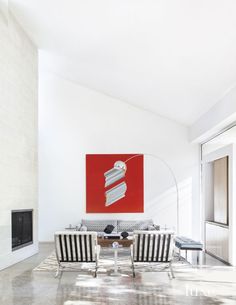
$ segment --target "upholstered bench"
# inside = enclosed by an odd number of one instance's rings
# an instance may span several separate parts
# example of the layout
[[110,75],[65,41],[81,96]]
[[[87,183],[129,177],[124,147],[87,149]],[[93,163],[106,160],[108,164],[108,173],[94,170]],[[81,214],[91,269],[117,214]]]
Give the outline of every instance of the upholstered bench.
[[[203,249],[203,245],[201,242],[197,241],[195,241],[187,237],[182,236],[179,236],[175,237],[175,245],[179,250],[179,260],[180,258],[180,252],[181,250],[185,250],[185,258],[187,261],[187,251],[191,250],[192,251],[202,251]],[[199,252],[197,252],[197,264],[199,261]]]

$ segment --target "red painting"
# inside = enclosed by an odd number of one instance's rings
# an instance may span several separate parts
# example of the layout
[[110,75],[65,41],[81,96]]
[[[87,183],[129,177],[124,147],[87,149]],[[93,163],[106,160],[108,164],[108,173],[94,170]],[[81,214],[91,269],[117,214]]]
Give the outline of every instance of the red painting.
[[88,154],[86,157],[86,213],[144,213],[143,167],[143,154]]

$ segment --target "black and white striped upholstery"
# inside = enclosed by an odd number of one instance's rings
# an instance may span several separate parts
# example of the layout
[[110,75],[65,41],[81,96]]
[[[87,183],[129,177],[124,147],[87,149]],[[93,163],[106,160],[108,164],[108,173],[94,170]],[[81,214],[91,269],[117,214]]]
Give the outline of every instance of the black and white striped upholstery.
[[55,233],[55,243],[56,255],[58,262],[60,268],[61,263],[90,263],[92,262],[97,263],[98,255],[97,236],[97,232],[93,232],[85,231],[87,232],[75,231],[60,231]]
[[134,234],[133,257],[135,262],[168,262],[172,259],[173,245],[173,232],[159,231],[154,233],[153,231],[135,231]]
[[[171,263],[173,257],[174,241],[173,243],[174,237],[174,232],[164,230],[166,231],[134,231],[133,241],[133,245],[131,247],[131,257],[133,270],[133,274],[135,277],[134,268],[134,263],[140,262],[140,263],[144,262],[157,263]],[[172,268],[170,273],[173,273]]]

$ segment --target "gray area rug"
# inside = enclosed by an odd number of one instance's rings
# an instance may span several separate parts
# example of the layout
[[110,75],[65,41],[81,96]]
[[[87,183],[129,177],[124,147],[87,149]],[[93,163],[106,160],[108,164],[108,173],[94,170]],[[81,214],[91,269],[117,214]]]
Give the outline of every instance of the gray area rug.
[[[212,281],[210,282],[218,281],[220,279],[225,282],[229,282],[232,284],[236,284],[236,268],[228,266],[223,267],[217,266],[206,266],[208,265],[194,266],[190,265],[187,261],[179,261],[178,258],[174,258],[173,264],[173,268],[175,273],[179,279],[182,277],[192,277],[193,275],[200,281]],[[100,256],[99,263],[98,274],[108,274],[114,271],[114,261],[113,252],[109,252],[105,251],[104,253],[102,252]],[[57,262],[55,252],[52,252],[49,256],[38,265],[33,271],[38,272],[45,271],[54,273],[57,269]],[[132,275],[131,264],[128,252],[118,254],[118,265],[119,273],[128,276]],[[67,263],[64,271],[82,271],[89,274],[94,270],[94,264],[92,263],[74,264],[76,263]],[[160,264],[140,263],[136,265],[136,272],[141,273],[162,271],[166,264]],[[163,270],[168,271],[168,268]]]
[[[98,273],[111,273],[114,269],[114,257],[112,251],[105,251],[100,253]],[[53,252],[34,269],[34,271],[41,271],[56,272],[57,268],[57,262],[55,252]],[[118,254],[118,262],[117,260],[118,268],[120,273],[130,275],[131,273],[131,263],[128,250],[126,252]],[[80,264],[72,263],[67,263],[63,265],[65,266],[65,271],[81,270],[89,272],[94,270],[95,263],[84,263]],[[154,271],[152,272],[163,270],[163,268],[168,267],[168,264],[163,264],[137,263],[137,271],[141,272]],[[184,261],[179,261],[176,259],[174,263],[174,268],[185,267],[183,266],[189,267],[188,263]],[[165,270],[168,271],[168,269]]]

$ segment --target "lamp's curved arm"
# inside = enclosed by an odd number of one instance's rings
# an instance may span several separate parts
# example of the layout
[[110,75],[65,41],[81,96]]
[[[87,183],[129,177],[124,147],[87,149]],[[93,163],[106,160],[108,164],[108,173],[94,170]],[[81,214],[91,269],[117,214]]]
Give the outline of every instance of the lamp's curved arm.
[[176,190],[177,204],[177,236],[179,233],[179,190],[177,180],[173,170],[172,169],[166,161],[159,157],[153,154],[148,153],[145,153],[141,154],[137,154],[131,157],[124,161],[125,164],[134,158],[141,156],[150,156],[156,159],[157,159],[163,163],[168,169],[171,174],[172,177],[174,181]]

